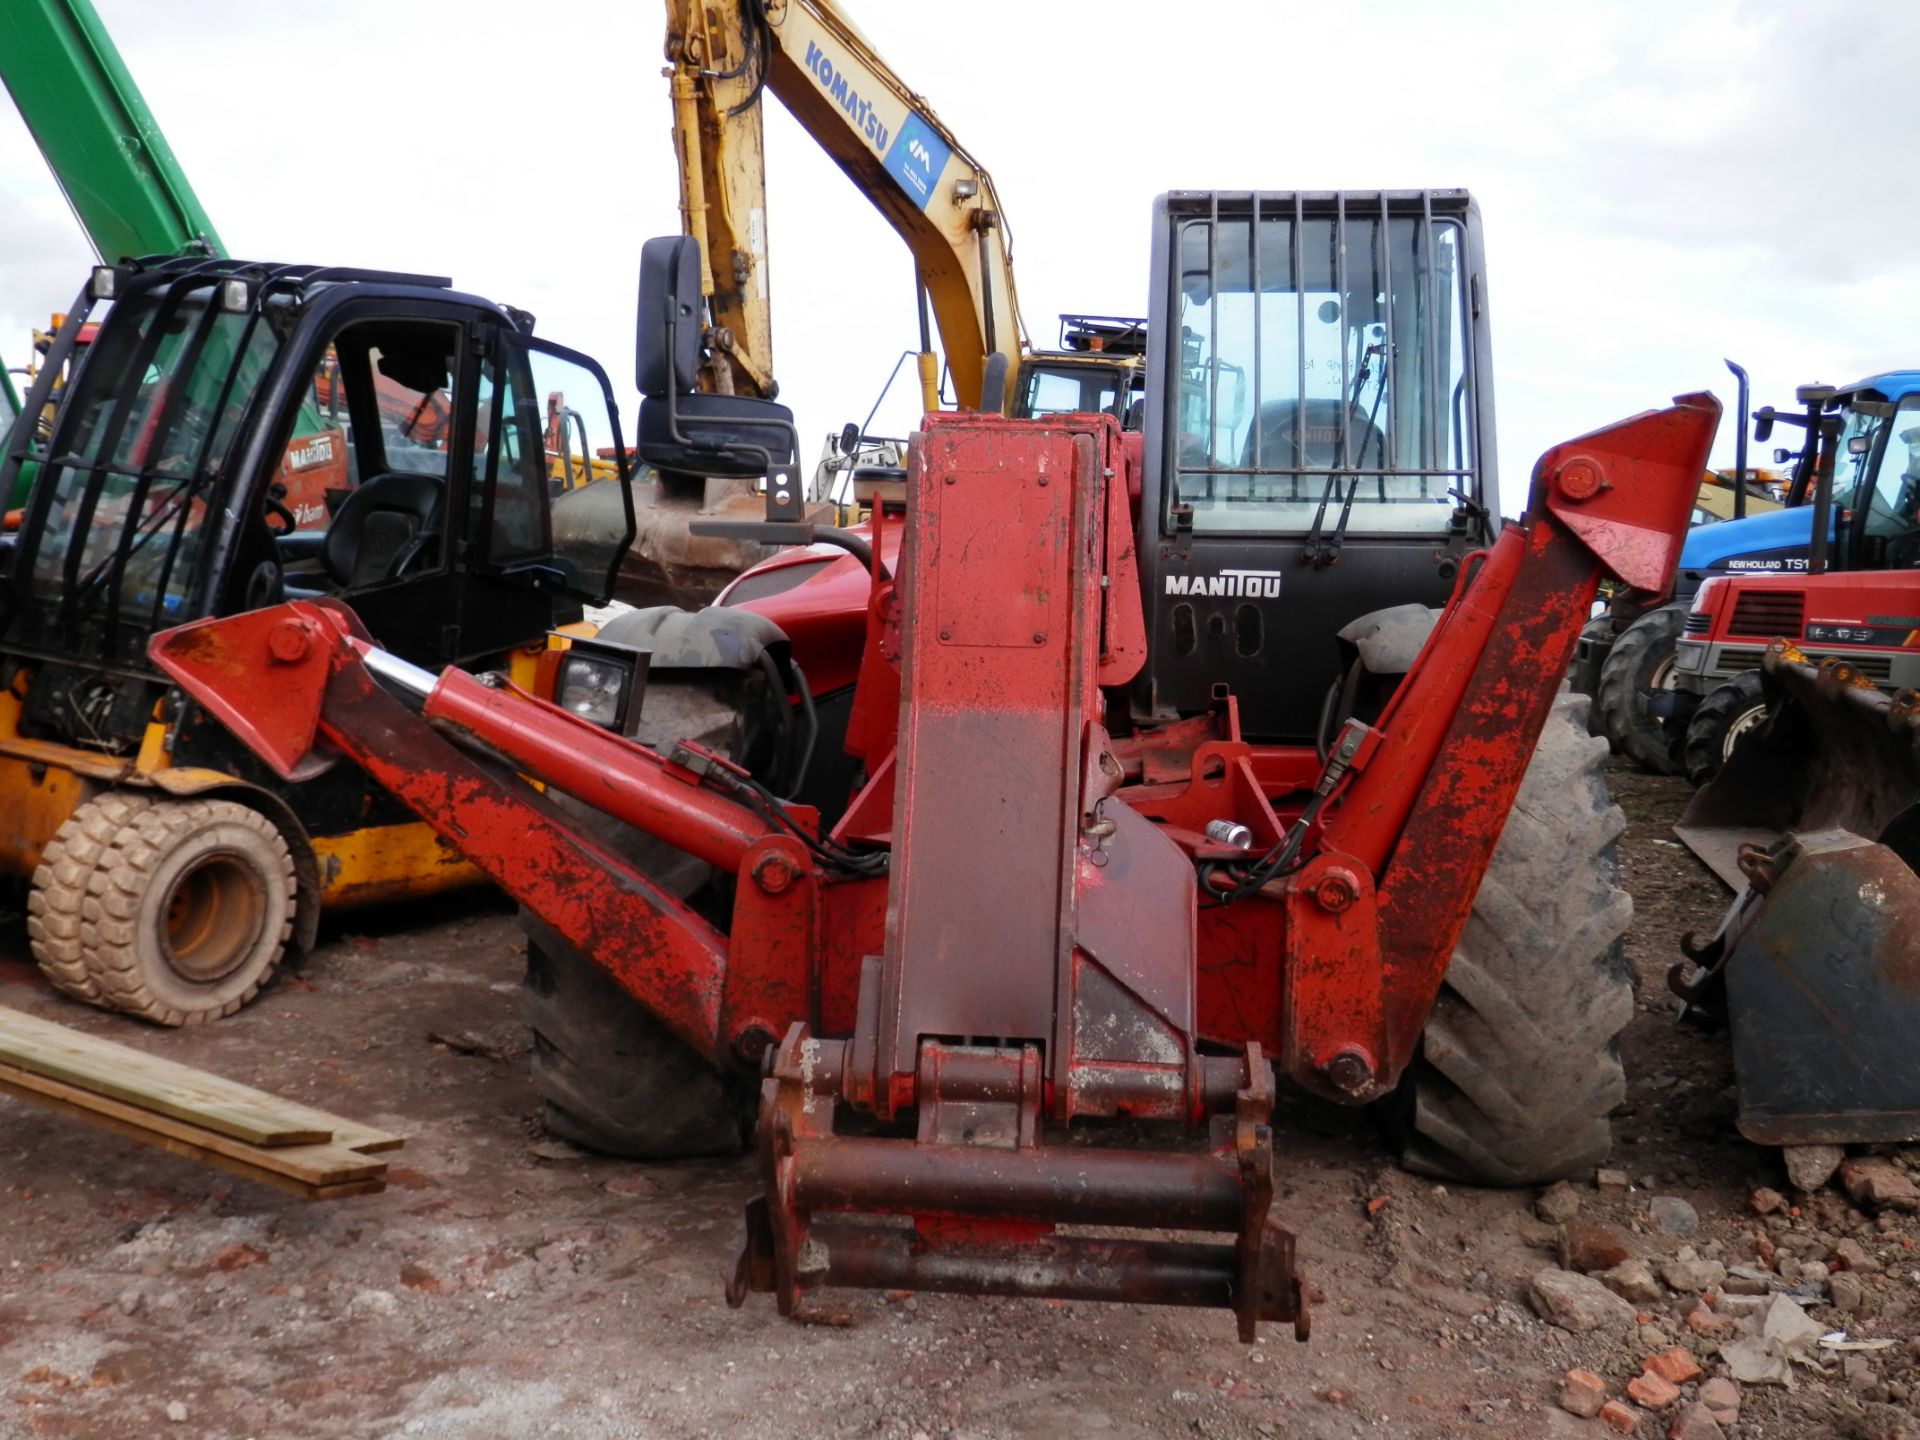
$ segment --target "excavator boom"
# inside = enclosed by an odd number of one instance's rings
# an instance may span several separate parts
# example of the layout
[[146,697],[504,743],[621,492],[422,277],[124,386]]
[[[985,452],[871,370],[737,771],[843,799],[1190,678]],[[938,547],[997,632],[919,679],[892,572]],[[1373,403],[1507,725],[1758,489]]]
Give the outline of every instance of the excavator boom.
[[89,0],[15,0],[0,9],[0,76],[98,256],[104,262],[155,255],[225,254],[221,241]]
[[1010,264],[1007,229],[992,180],[917,94],[902,83],[855,27],[826,0],[745,0],[719,5],[668,0],[668,41],[684,232],[698,240],[703,257],[702,291],[711,297],[717,370],[705,384],[718,391],[771,397],[773,382],[761,98],[770,90],[899,233],[914,257],[962,407],[978,407],[987,357],[1002,354],[1012,372],[1021,358],[1023,336]]

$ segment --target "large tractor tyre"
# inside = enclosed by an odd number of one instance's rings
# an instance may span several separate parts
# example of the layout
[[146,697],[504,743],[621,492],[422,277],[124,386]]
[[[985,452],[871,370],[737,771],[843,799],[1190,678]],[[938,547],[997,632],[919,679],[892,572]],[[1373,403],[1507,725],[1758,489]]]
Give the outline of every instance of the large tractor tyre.
[[[755,1084],[750,1075],[722,1071],[690,1048],[600,969],[524,909],[521,922],[529,937],[522,1008],[531,1032],[531,1078],[549,1133],[584,1148],[629,1159],[658,1160],[738,1153],[751,1133]],[[665,678],[650,675],[636,739],[656,751],[687,738],[753,769],[764,756],[754,718],[765,710],[759,672],[675,667]],[[561,795],[551,797],[572,820],[666,890],[724,929],[731,911],[732,880],[680,850]],[[843,732],[820,735],[818,754],[837,753]]]
[[[244,805],[224,800],[155,799],[126,813],[103,839],[80,901],[79,947],[99,1004],[164,1026],[191,1025],[231,1015],[256,995],[276,968],[291,935],[298,902],[294,862],[286,841],[272,821]],[[102,797],[84,810],[118,797]]]
[[1686,778],[1696,787],[1707,784],[1717,776],[1741,738],[1765,720],[1768,706],[1759,672],[1747,672],[1717,687],[1702,700],[1688,723],[1681,757]]
[[[1568,684],[1574,692],[1592,698],[1597,694],[1604,657],[1604,651],[1599,659],[1583,661],[1576,650],[1576,658],[1569,667]],[[1615,624],[1610,614],[1602,614],[1589,620],[1583,629],[1580,638],[1583,645],[1593,642],[1605,642],[1610,648]],[[1590,733],[1602,734],[1597,707],[1590,709],[1588,721]]]
[[1606,745],[1585,733],[1587,699],[1564,691],[1554,703],[1426,1025],[1422,1046],[1396,1097],[1403,1165],[1417,1172],[1474,1183],[1509,1186],[1541,1183],[1589,1169],[1610,1153],[1609,1115],[1626,1095],[1617,1037],[1633,1014],[1633,983],[1622,944],[1633,906],[1618,882],[1617,842],[1626,820],[1609,801],[1604,776]]
[[1603,667],[1595,699],[1601,730],[1616,751],[1650,774],[1678,774],[1667,729],[1647,711],[1646,691],[1668,687],[1678,638],[1683,630],[1688,606],[1672,604],[1647,612],[1618,636]]
[[60,826],[31,877],[27,906],[27,926],[30,948],[41,971],[57,991],[87,1004],[105,1005],[82,944],[83,910],[95,870],[122,831],[151,806],[150,796],[122,791],[109,791],[79,806]]
[[529,938],[523,1002],[531,1033],[531,1078],[548,1132],[570,1143],[611,1155],[647,1161],[734,1154],[742,1150],[752,1129],[752,1077],[724,1073],[693,1051],[587,958],[537,933]]

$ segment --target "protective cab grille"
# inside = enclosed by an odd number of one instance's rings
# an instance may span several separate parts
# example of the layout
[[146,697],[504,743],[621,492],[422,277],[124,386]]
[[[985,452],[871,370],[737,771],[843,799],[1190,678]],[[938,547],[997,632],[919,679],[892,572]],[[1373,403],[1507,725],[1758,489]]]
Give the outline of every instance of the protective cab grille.
[[1746,593],[1738,597],[1728,625],[1728,633],[1749,636],[1798,638],[1801,632],[1804,610],[1804,592],[1765,591]]

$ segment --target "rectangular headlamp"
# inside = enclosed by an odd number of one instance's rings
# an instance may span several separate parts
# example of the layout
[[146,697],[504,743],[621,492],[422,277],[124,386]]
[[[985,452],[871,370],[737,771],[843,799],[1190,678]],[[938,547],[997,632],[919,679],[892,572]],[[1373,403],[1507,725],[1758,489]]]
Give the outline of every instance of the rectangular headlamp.
[[630,737],[638,727],[651,652],[615,642],[574,637],[559,661],[553,692],[555,705],[611,732]]

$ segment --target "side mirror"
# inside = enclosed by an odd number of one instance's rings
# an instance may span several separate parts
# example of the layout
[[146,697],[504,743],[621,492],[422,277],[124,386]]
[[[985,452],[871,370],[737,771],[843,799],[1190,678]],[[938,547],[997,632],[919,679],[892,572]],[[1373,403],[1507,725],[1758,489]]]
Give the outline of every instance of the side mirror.
[[643,395],[654,397],[688,393],[695,389],[701,348],[699,257],[697,243],[689,236],[651,238],[642,245],[636,327],[636,385]]
[[849,422],[840,433],[838,441],[838,448],[843,455],[851,456],[857,451],[861,434],[859,425]]
[[1763,443],[1772,437],[1776,413],[1773,407],[1766,406],[1755,412],[1753,419],[1753,440]]

